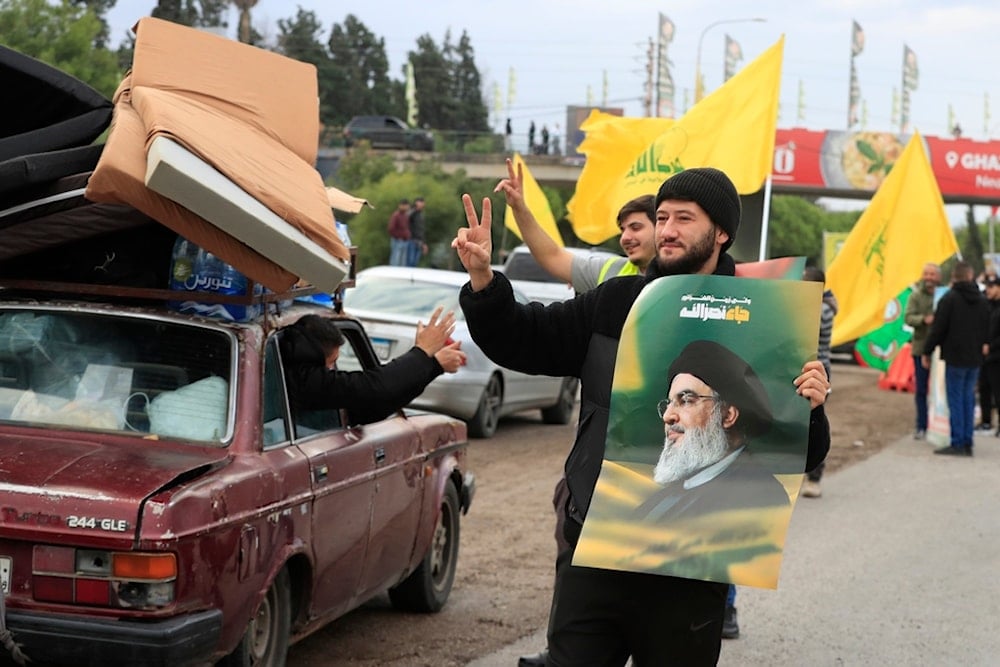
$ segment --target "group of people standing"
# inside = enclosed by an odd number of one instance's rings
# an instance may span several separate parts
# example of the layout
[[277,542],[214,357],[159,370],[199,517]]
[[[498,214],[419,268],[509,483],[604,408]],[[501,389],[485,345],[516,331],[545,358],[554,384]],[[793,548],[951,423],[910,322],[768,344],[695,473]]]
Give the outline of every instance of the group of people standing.
[[914,438],[920,440],[926,438],[928,426],[928,390],[932,355],[937,348],[945,365],[945,387],[949,416],[949,445],[936,449],[935,454],[972,457],[974,449],[973,438],[977,387],[981,397],[981,430],[992,430],[992,405],[1000,405],[1000,280],[993,276],[986,277],[980,285],[975,279],[972,266],[964,261],[957,261],[952,269],[949,290],[935,304],[935,293],[941,282],[941,269],[935,264],[929,263],[924,267],[921,279],[913,286],[903,321],[915,330],[911,342],[915,379],[916,423]]
[[[550,133],[547,125],[543,125],[538,136],[540,140],[536,142],[536,122],[531,121],[528,129],[527,136],[528,141],[527,146],[529,153],[535,155],[561,155],[559,129],[559,123],[555,124],[554,130]],[[505,123],[504,136],[504,150],[509,153],[513,150],[513,128],[511,119],[507,118]]]
[[540,141],[536,142],[536,126],[533,120],[530,122],[528,133],[528,147],[531,154],[537,155],[560,154],[559,138],[558,131],[558,123],[555,130],[551,135],[547,125],[543,124],[539,135]]
[[425,221],[424,217],[425,201],[423,197],[417,197],[413,202],[412,209],[409,199],[404,198],[400,200],[388,223],[388,233],[390,240],[390,253],[389,264],[395,266],[416,266],[422,256],[426,255],[428,251],[425,234]]

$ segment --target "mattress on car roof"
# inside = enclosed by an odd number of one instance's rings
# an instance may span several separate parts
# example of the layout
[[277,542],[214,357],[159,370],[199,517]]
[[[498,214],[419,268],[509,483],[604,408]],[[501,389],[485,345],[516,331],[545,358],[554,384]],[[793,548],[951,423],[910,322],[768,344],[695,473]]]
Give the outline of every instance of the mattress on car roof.
[[46,152],[90,144],[109,126],[112,115],[112,102],[100,93],[76,78],[36,59],[0,45],[0,79],[5,89],[5,98],[17,102],[4,105],[4,120],[0,132],[0,161],[23,155]]

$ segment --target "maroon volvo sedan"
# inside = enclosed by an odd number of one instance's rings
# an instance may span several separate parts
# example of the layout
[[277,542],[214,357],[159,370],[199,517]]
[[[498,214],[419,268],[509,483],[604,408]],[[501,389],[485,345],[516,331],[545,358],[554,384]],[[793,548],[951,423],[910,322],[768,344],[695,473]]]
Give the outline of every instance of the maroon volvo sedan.
[[296,304],[247,324],[176,313],[162,307],[10,298],[0,302],[0,610],[20,654],[37,663],[127,665],[282,664],[289,643],[386,590],[397,608],[434,612],[449,598],[458,557],[460,515],[469,509],[475,481],[466,467],[467,428],[461,420],[429,413],[402,412],[365,426],[340,409],[296,415],[289,405],[278,342],[283,328],[308,311],[335,318],[347,340],[337,365],[347,371],[379,364],[361,324],[328,309]]

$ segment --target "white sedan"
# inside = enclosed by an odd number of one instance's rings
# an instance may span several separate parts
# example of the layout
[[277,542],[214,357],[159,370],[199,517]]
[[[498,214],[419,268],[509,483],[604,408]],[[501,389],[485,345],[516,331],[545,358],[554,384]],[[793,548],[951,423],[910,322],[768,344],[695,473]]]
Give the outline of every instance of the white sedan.
[[[512,249],[503,265],[493,267],[494,271],[499,271],[505,274],[515,288],[521,291],[529,300],[539,302],[546,305],[558,301],[563,301],[575,297],[575,292],[571,284],[561,281],[550,274],[537,262],[526,245],[522,244]],[[600,256],[610,258],[615,256],[600,249],[566,247],[569,252],[580,257]]]
[[[454,374],[444,374],[435,379],[413,403],[411,407],[447,414],[467,421],[469,436],[487,438],[493,435],[502,416],[529,409],[540,409],[544,423],[565,424],[572,418],[578,385],[577,379],[524,374],[499,366],[490,360],[473,341],[459,306],[459,289],[469,279],[464,272],[391,266],[376,266],[357,273],[355,287],[345,290],[344,311],[362,322],[379,357],[383,363],[409,350],[413,346],[418,320],[426,323],[437,305],[455,312],[457,322],[452,338],[461,342],[461,349],[467,354],[467,363]],[[528,302],[516,289],[515,296],[520,302]]]

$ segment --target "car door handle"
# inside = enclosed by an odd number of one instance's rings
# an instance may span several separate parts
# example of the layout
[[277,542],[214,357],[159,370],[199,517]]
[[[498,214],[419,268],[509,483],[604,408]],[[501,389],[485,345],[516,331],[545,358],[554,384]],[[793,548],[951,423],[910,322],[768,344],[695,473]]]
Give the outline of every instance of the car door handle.
[[375,465],[380,465],[384,463],[386,456],[385,449],[381,447],[375,449],[374,454]]
[[324,464],[313,467],[313,475],[314,483],[318,483],[322,482],[326,480],[328,475],[328,466]]

